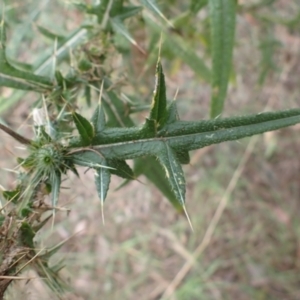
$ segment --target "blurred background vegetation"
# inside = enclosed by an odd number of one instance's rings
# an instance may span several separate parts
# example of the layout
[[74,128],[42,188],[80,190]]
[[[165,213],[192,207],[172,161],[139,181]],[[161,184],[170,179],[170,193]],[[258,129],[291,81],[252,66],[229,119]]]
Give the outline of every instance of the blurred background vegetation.
[[[195,230],[193,234],[185,218],[177,213],[156,188],[143,177],[118,190],[111,189],[105,205],[106,225],[102,225],[100,205],[93,183],[92,174],[82,172],[80,179],[73,177],[66,181],[60,199],[67,212],[59,213],[53,231],[50,225],[39,234],[39,243],[50,246],[66,239],[71,238],[54,257],[54,261],[63,260],[65,267],[61,272],[73,289],[64,299],[231,299],[281,299],[292,300],[300,299],[300,193],[299,180],[300,164],[297,155],[300,144],[299,137],[300,126],[290,128],[256,137],[209,147],[192,152],[190,164],[184,167],[187,180],[187,207]],[[74,31],[83,23],[88,26],[96,16],[84,11],[97,2],[85,1],[7,0],[3,11],[7,25],[7,55],[20,68],[41,72],[52,72],[43,65],[52,54],[56,38],[58,51],[62,41],[72,33],[77,38],[67,40],[93,51],[95,57],[105,57],[103,64],[112,81],[112,89],[134,114],[133,119],[138,122],[147,114],[142,111],[151,101],[160,36],[163,31],[161,55],[168,89],[168,98],[172,100],[178,89],[177,100],[181,120],[198,120],[209,118],[210,100],[209,70],[211,66],[210,24],[208,18],[207,1],[181,1],[175,0],[157,1],[158,12],[146,5],[153,1],[124,1],[134,5],[144,5],[144,9],[125,21],[125,26],[115,23],[113,41],[94,38],[84,45]],[[269,110],[286,109],[299,106],[300,48],[300,3],[296,0],[252,0],[238,2],[236,32],[232,73],[223,115],[230,116]],[[36,93],[16,92],[8,88],[0,88],[0,113],[3,121],[27,135],[31,134],[31,110],[40,101]],[[53,299],[53,295],[39,278],[28,281],[15,282],[10,288],[7,299]],[[12,139],[1,133],[1,169],[14,168],[15,156],[21,151]],[[94,104],[99,100],[92,95],[90,99],[84,91],[77,99],[76,106],[83,115],[90,116]],[[68,60],[60,62],[62,73],[70,65],[85,71],[85,66],[78,66],[78,47],[66,47]],[[6,189],[13,188],[15,176],[2,170],[2,184]],[[112,187],[117,188],[123,181],[113,177]],[[25,276],[36,277],[31,270]]]

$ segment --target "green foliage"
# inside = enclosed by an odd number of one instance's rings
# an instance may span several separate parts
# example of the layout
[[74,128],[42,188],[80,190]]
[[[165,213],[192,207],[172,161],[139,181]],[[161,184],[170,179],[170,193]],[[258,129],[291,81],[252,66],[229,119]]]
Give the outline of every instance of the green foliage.
[[[35,139],[28,140],[2,124],[0,128],[27,147],[28,156],[17,160],[22,168],[16,189],[3,192],[4,201],[14,208],[7,213],[8,218],[15,216],[17,245],[28,248],[28,258],[33,260],[34,267],[40,276],[47,277],[49,286],[56,292],[61,293],[65,286],[56,275],[61,266],[49,267],[48,259],[60,246],[38,256],[34,247],[34,238],[37,231],[43,227],[49,216],[39,220],[42,215],[36,216],[36,202],[51,192],[51,207],[44,205],[42,211],[55,213],[58,207],[62,179],[71,171],[78,175],[77,168],[81,166],[93,170],[95,174],[95,187],[102,207],[107,196],[112,175],[116,175],[126,180],[125,184],[143,174],[163,193],[178,211],[185,210],[185,195],[186,183],[181,164],[189,164],[189,152],[209,145],[235,140],[300,123],[300,108],[227,118],[219,118],[222,112],[232,69],[232,55],[235,44],[234,35],[236,26],[237,0],[190,1],[189,7],[178,18],[171,20],[155,0],[140,0],[140,6],[132,5],[127,2],[106,0],[94,5],[76,3],[77,7],[88,15],[87,21],[68,35],[56,33],[39,24],[36,29],[53,44],[33,63],[29,64],[10,58],[6,50],[5,22],[1,19],[0,28],[0,87],[17,89],[9,99],[1,98],[0,111],[8,109],[29,91],[34,91],[39,97],[34,104],[46,110],[47,118],[35,126]],[[168,101],[166,83],[161,60],[166,57],[171,64],[175,58],[186,64],[205,82],[211,85],[211,120],[195,121],[180,121],[176,100]],[[146,70],[157,57],[156,47],[160,47],[160,54],[156,66],[156,78],[151,106],[148,100],[135,105],[128,101],[130,97],[119,88],[114,77],[114,61],[120,51],[125,62],[126,54],[118,47],[124,40],[141,54],[150,53],[144,65]],[[201,44],[208,50],[212,63],[210,69],[195,49],[195,35],[189,41],[185,39],[181,24],[195,17],[201,9],[205,9],[209,23],[209,45]],[[263,67],[259,82],[264,81],[270,69],[275,68],[270,54],[274,52],[274,39],[268,44],[261,44]],[[148,31],[150,44],[142,47],[137,43],[136,34],[127,18],[142,23]],[[82,98],[94,111],[90,120],[76,112]],[[135,118],[132,113],[147,109],[147,113]],[[126,160],[135,160],[133,169],[127,164]],[[205,32],[196,36],[205,41]],[[12,267],[4,272],[9,275],[13,274]],[[138,86],[134,86],[138,94],[133,96],[139,99]],[[161,33],[163,42],[159,44]]]
[[94,136],[95,135],[93,126],[92,125],[89,121],[79,114],[75,112],[72,114],[74,123],[79,133],[83,144],[89,145]]
[[162,67],[160,61],[157,62],[156,71],[156,80],[154,93],[151,108],[149,119],[154,121],[155,131],[160,127],[164,125],[165,120],[166,116],[166,104],[167,106],[166,92],[165,81],[163,72]]
[[48,78],[36,75],[32,73],[27,72],[17,69],[10,64],[7,60],[5,50],[5,25],[3,19],[0,24],[0,68],[1,72],[0,73],[0,86],[5,86],[17,89],[28,90],[33,90],[41,92],[45,92],[52,87],[52,83]]
[[229,140],[234,140],[260,133],[281,128],[299,123],[300,109],[295,109],[284,111],[239,117],[196,122],[180,121],[177,115],[176,103],[172,102],[167,111],[166,96],[166,89],[162,67],[159,60],[157,66],[157,74],[154,95],[150,113],[150,119],[146,119],[144,125],[125,128],[109,128],[105,126],[105,117],[98,104],[94,113],[93,122],[95,127],[101,130],[94,134],[94,128],[90,122],[78,113],[72,113],[72,117],[79,134],[79,143],[74,143],[72,138],[67,146],[53,144],[47,140],[35,140],[36,147],[32,148],[32,154],[23,163],[34,172],[34,185],[39,187],[39,180],[49,180],[52,190],[52,205],[56,207],[62,174],[75,165],[83,166],[96,169],[96,185],[102,203],[104,202],[109,186],[111,170],[115,170],[114,174],[127,178],[134,178],[133,173],[125,162],[125,160],[149,156],[156,157],[164,169],[166,179],[179,205],[183,207],[185,200],[185,181],[180,163],[188,163],[188,151]]
[[35,233],[31,227],[28,223],[24,222],[24,224],[23,222],[20,229],[21,231],[21,235],[22,243],[26,246],[32,248],[34,248],[33,237],[34,239]]
[[236,9],[236,0],[230,0],[226,1],[222,0],[211,0],[209,2],[211,26],[212,60],[212,87],[211,110],[211,117],[214,118],[218,116],[222,113],[224,102],[226,96],[228,83],[229,80],[232,62],[232,56],[234,44],[235,21]]

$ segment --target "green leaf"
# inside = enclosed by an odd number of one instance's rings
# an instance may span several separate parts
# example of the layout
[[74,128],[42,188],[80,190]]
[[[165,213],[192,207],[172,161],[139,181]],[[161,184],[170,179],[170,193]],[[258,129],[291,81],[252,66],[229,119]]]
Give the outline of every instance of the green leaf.
[[44,36],[52,40],[56,40],[60,42],[62,42],[65,38],[64,36],[54,33],[48,29],[42,26],[38,25],[37,24],[37,28],[40,33]]
[[32,74],[33,70],[33,66],[30,64],[21,62],[11,59],[10,60],[10,64],[14,67],[18,69],[20,69],[24,71],[31,72]]
[[142,52],[144,52],[144,51],[138,44],[134,39],[125,26],[119,17],[115,17],[110,19],[110,22],[115,32],[119,34],[126,39],[132,44],[136,47]]
[[34,248],[34,244],[33,240],[35,236],[35,233],[29,223],[25,222],[23,222],[20,228],[20,232],[21,234],[20,236],[22,244],[26,247],[28,247],[32,249]]
[[107,165],[112,168],[108,170],[111,171],[109,172],[120,177],[131,180],[135,179],[134,173],[130,167],[126,162],[125,160],[112,159],[108,159],[110,160],[107,160]]
[[[104,225],[104,220],[103,205],[106,198],[109,187],[111,174],[109,170],[106,168],[96,168],[95,171],[95,181],[96,187],[101,203],[102,220]],[[104,164],[106,167],[106,162],[104,159]]]
[[[59,42],[57,48],[55,52],[55,58],[57,63],[62,61],[64,59],[69,56],[71,50],[75,48],[79,45],[85,42],[88,33],[88,29],[80,27],[74,31],[63,40]],[[45,52],[45,54],[35,62],[33,69],[35,74],[44,75],[48,75],[52,71],[53,65],[53,48],[52,48]]]
[[245,126],[247,129],[247,125],[251,125],[258,124],[270,121],[274,121],[295,116],[299,116],[300,112],[300,109],[292,109],[290,110],[279,111],[273,112],[264,112],[262,113],[243,116],[238,116],[226,118],[220,118],[209,120],[204,120],[199,122],[183,121],[179,121],[175,123],[171,124],[166,124],[163,129],[159,131],[158,136],[173,136],[190,134],[199,133],[212,132],[217,131],[228,128],[228,129],[236,127]]
[[75,112],[73,112],[72,116],[77,129],[80,135],[81,139],[84,144],[85,145],[89,145],[95,134],[94,129],[90,122],[82,116],[79,114]]
[[166,95],[166,89],[164,76],[162,66],[159,58],[156,67],[156,77],[155,88],[151,107],[150,116],[149,118],[156,121],[157,127],[162,126],[165,120],[166,112],[166,106],[167,102]]
[[107,90],[111,87],[111,83],[106,79],[104,83],[104,87],[106,90],[104,93],[102,100],[102,105],[104,105],[105,111],[107,113],[108,119],[107,126],[122,127],[129,127],[134,126],[134,123],[127,112],[126,105],[112,90]]
[[142,7],[140,6],[125,6],[127,7],[123,7],[122,12],[121,14],[118,14],[118,18],[121,18],[119,19],[124,20],[133,16],[140,12],[142,9]]
[[172,148],[168,144],[164,142],[160,142],[159,149],[158,154],[157,152],[157,157],[159,161],[164,168],[166,177],[175,195],[178,202],[181,206],[184,206],[185,200],[185,180],[183,171],[181,166]]
[[211,109],[211,113],[210,111],[211,118],[215,118],[222,113],[223,108],[230,76],[232,61],[232,56],[234,44],[234,40],[236,11],[236,0],[209,0],[209,8],[211,27],[212,64],[212,86]]
[[18,201],[20,193],[20,188],[17,187],[15,190],[9,191],[3,191],[3,195],[6,200],[9,201],[13,201],[11,202],[16,203]]
[[[71,50],[80,44],[84,42],[87,36],[87,32],[88,32],[86,28],[79,28],[74,31],[67,37],[63,41],[58,43],[58,46],[56,50],[56,63],[60,62],[64,59],[69,56]],[[52,71],[53,67],[53,46],[49,51],[45,51],[45,54],[34,63],[32,70],[36,74],[48,76],[48,74]],[[9,101],[5,98],[0,97],[0,112],[2,113],[7,110],[23,97],[25,96],[25,92],[21,90],[17,90],[9,97]],[[0,25],[0,33],[3,28]],[[24,88],[28,87],[26,84]],[[16,64],[16,62],[13,63]]]
[[108,144],[114,142],[123,142],[125,136],[126,140],[129,140],[143,139],[155,137],[156,133],[155,128],[155,122],[152,120],[147,119],[142,127],[117,128],[107,128],[102,131],[98,133],[92,141],[92,145],[104,144]]
[[0,86],[4,86],[12,88],[27,90],[45,91],[53,86],[53,85],[49,78],[48,78],[18,69],[12,66],[7,60],[5,52],[5,25],[3,19],[0,24]]
[[86,85],[88,86],[85,86],[84,91],[84,96],[88,107],[91,107],[91,90],[90,86]]
[[30,207],[28,206],[24,208],[21,210],[21,216],[24,218],[30,217],[28,216],[33,213],[33,209]]
[[164,123],[168,124],[175,123],[173,122],[179,121],[179,116],[178,114],[176,100],[173,100],[168,107],[167,112],[166,122]]
[[54,172],[50,174],[50,178],[51,190],[51,203],[55,212],[55,208],[57,205],[58,200],[60,191],[61,181],[61,173],[59,172]]
[[71,154],[70,157],[71,160],[74,164],[86,167],[93,168],[100,168],[100,167],[113,169],[111,167],[107,167],[106,164],[104,157],[98,152],[94,150],[84,150],[86,151],[76,152]]
[[160,9],[159,8],[155,0],[140,0],[141,4],[148,9],[153,12],[153,13],[161,18],[166,22],[172,27],[172,25],[164,15]]
[[157,128],[157,124],[155,120],[146,118],[145,122],[142,128],[139,132],[141,136],[142,137],[146,138],[153,137],[156,135]]
[[123,4],[124,0],[113,0],[112,3],[111,9],[110,9],[109,13],[110,17],[114,17],[119,15],[122,14],[123,10]]
[[5,49],[4,45],[0,46],[0,86],[4,86],[12,88],[26,90],[45,91],[50,89],[53,85],[51,81],[48,78],[24,71],[16,68],[11,65],[7,60],[5,54]]
[[181,164],[189,164],[190,162],[190,156],[188,151],[175,151],[175,154],[178,160]]
[[99,196],[102,206],[106,198],[109,187],[110,182],[110,178],[111,174],[109,170],[105,168],[98,168],[96,169],[95,170],[95,181],[98,194],[98,196]]
[[155,157],[143,157],[135,159],[134,166],[134,173],[137,177],[142,174],[144,174],[148,180],[152,182],[155,186],[170,202],[178,211],[182,211],[182,206],[177,202],[176,196],[171,187],[165,175],[163,167],[160,164]]
[[[123,143],[121,136],[117,137],[117,143],[112,142],[116,137],[110,137],[106,136],[106,143],[110,139],[110,144],[103,145],[99,144],[91,147],[100,152],[107,159],[111,159],[115,158],[125,160],[147,155],[156,155],[162,140],[170,146],[175,151],[189,151],[201,148],[206,146],[231,140],[235,140],[269,131],[275,130],[300,123],[300,109],[292,109],[292,110],[255,115],[260,120],[257,124],[241,125],[245,121],[256,117],[253,115],[251,116],[239,117],[239,122],[232,126],[230,124],[230,117],[226,120],[225,125],[228,124],[229,128],[215,127],[213,122],[208,124],[214,128],[209,131],[199,132],[199,128],[208,128],[200,122],[185,122],[185,126],[190,129],[188,131],[183,125],[179,131],[175,123],[169,126],[165,134],[154,138],[145,138],[141,139],[138,130],[135,137],[132,133],[129,140],[126,134],[123,137]],[[212,120],[216,124],[220,124],[220,119]],[[193,131],[198,127],[198,132]],[[172,125],[175,129],[173,133]],[[206,121],[202,121],[207,125]]]
[[96,132],[100,132],[105,128],[106,120],[104,110],[102,104],[103,103],[99,103],[96,108],[92,117],[91,121],[94,127],[95,133],[96,134],[98,133]]

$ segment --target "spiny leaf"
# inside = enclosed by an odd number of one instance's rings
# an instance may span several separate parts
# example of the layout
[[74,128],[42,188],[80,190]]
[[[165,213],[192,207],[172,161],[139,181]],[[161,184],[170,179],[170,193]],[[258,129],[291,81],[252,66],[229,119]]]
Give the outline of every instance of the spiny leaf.
[[72,116],[77,129],[79,133],[83,143],[86,145],[89,145],[95,134],[94,132],[94,128],[93,127],[89,121],[79,114],[75,112],[73,112]]
[[109,187],[110,181],[110,177],[111,175],[109,170],[104,168],[96,168],[95,171],[95,181],[98,194],[99,197],[101,202],[102,216],[103,224],[104,222],[103,206]]
[[104,167],[108,168],[110,167],[106,167],[105,159],[104,158],[99,152],[91,150],[87,150],[80,152],[76,152],[72,154],[71,154],[70,158],[71,160],[74,164],[82,166],[91,168],[95,168]]
[[[73,49],[80,44],[84,42],[88,32],[86,28],[80,28],[74,31],[61,42],[59,42],[56,51],[56,61],[59,62],[66,58],[69,54],[71,49]],[[36,61],[32,67],[32,71],[36,74],[47,76],[51,71],[53,67],[53,48],[51,47],[41,58]],[[9,101],[5,98],[0,97],[0,112],[2,113],[11,107],[25,95],[25,91],[17,90],[9,97]],[[1,33],[1,27],[0,30]]]
[[155,120],[146,118],[145,122],[141,130],[140,131],[141,136],[148,137],[154,137],[156,134],[157,128],[157,124]]
[[107,160],[107,165],[113,169],[109,169],[110,173],[111,173],[120,177],[131,180],[134,179],[135,179],[134,174],[134,173],[127,163],[123,160],[113,159],[109,160]]
[[156,79],[154,93],[151,108],[150,115],[150,119],[155,120],[157,124],[157,126],[162,126],[166,113],[166,107],[167,103],[166,94],[166,89],[164,76],[162,66],[159,58],[156,67]]
[[178,150],[180,151],[175,151],[175,154],[178,160],[181,164],[189,164],[190,162],[190,156],[188,151],[182,151]]
[[99,103],[96,108],[92,117],[91,121],[94,127],[95,133],[100,132],[105,128],[106,121],[105,116],[103,105],[100,103]]
[[[264,126],[266,121],[270,129],[263,131],[264,132],[281,128],[276,126],[277,122],[281,121],[286,124],[291,123],[289,126],[297,123],[297,118],[290,119],[290,117],[300,117],[300,109],[291,109],[291,110],[261,113],[245,116],[234,117],[230,118],[206,120],[198,122],[184,121],[180,121],[170,124],[165,125],[163,129],[159,131],[155,139],[151,134],[147,139],[147,135],[141,135],[142,131],[140,127],[122,128],[108,128],[103,131],[93,139],[92,145],[99,145],[130,142],[129,143],[133,144],[137,143],[141,138],[146,142],[150,142],[150,137],[152,142],[170,137],[179,138],[187,138],[193,134],[206,133],[210,142],[211,138],[211,133],[217,133],[228,128],[228,134],[231,132],[235,132],[238,128],[243,127],[239,132],[245,132],[245,128],[252,128],[253,125],[258,124],[257,128],[253,129],[253,135],[256,134],[262,133],[261,131],[254,133],[260,126]],[[239,139],[232,137],[232,140]],[[246,134],[245,136],[250,136]]]
[[4,86],[18,89],[29,90],[44,91],[52,87],[52,83],[49,78],[48,78],[18,69],[12,66],[7,60],[5,52],[5,43],[6,39],[5,30],[5,25],[3,20],[1,20],[0,25],[0,86]]
[[209,120],[204,120],[199,122],[183,121],[179,121],[175,123],[170,124],[166,124],[163,129],[159,131],[158,136],[173,136],[189,134],[209,132],[217,131],[222,129],[229,128],[227,129],[242,126],[252,125],[270,121],[277,120],[300,115],[300,109],[292,109],[288,110],[279,111],[271,112],[266,112],[255,114],[248,115],[244,116],[237,116],[226,118],[220,118]]
[[181,166],[172,148],[168,144],[164,142],[159,142],[159,150],[157,154],[156,154],[159,161],[165,170],[165,174],[170,185],[174,193],[179,204],[183,206],[185,202],[185,180],[183,171]]
[[[86,28],[80,27],[72,32],[71,34],[66,37],[63,41],[59,42],[55,53],[56,57],[56,61],[59,62],[69,56],[70,50],[81,44],[85,41],[88,32]],[[44,75],[48,74],[52,70],[53,64],[53,50],[52,48],[45,52],[45,53],[41,58],[36,61],[33,67],[35,74]]]
[[232,56],[234,44],[235,21],[236,7],[236,0],[209,0],[209,7],[211,26],[212,63],[212,86],[211,109],[210,115],[213,119],[222,113],[222,112],[227,91],[228,82],[230,77],[230,73],[232,62]]
[[178,202],[176,198],[175,194],[170,186],[168,181],[165,175],[164,170],[160,163],[153,157],[143,157],[135,159],[134,168],[134,173],[137,177],[143,173],[149,181],[150,180],[170,202],[178,211],[182,211],[182,206]]
[[145,139],[155,137],[155,129],[156,129],[155,125],[155,121],[153,120],[146,119],[146,120],[142,127],[138,127],[120,128],[106,128],[102,131],[98,133],[92,141],[92,145],[104,144],[108,144],[112,142],[123,142],[125,137],[126,140],[128,140]]
[[26,90],[45,91],[51,88],[53,84],[48,78],[24,71],[16,68],[11,65],[7,60],[5,54],[5,47],[2,45],[0,48],[0,86],[4,86],[13,88],[18,89]]
[[127,7],[123,7],[122,12],[121,14],[118,14],[118,17],[122,20],[124,20],[137,14],[138,13],[142,10],[142,7],[140,6],[125,6]]
[[144,7],[148,8],[152,12],[160,17],[172,27],[173,27],[172,25],[164,15],[160,9],[159,8],[155,0],[140,0],[140,1]]
[[160,142],[160,146],[157,155],[159,161],[165,170],[166,177],[174,193],[179,204],[181,205],[186,216],[189,224],[193,232],[193,227],[185,206],[185,179],[183,171],[180,163],[177,159],[176,155],[173,150],[168,144],[164,142]]
[[53,211],[55,212],[55,208],[57,205],[58,200],[59,196],[61,181],[61,173],[59,172],[54,172],[50,175],[51,193],[51,202],[54,209]]
[[[269,131],[275,130],[300,123],[300,109],[292,109],[294,110],[284,111],[273,113],[268,113],[261,122],[244,126],[238,124],[234,127],[226,128],[219,128],[216,130],[212,129],[211,131],[190,133],[188,130],[181,134],[179,130],[175,136],[170,127],[165,136],[150,138],[139,139],[140,137],[138,134],[134,140],[132,135],[128,141],[126,136],[123,137],[123,142],[114,143],[113,140],[116,137],[110,138],[112,143],[104,145],[96,145],[91,147],[100,152],[107,159],[111,159],[115,158],[120,159],[131,159],[142,156],[149,155],[156,155],[157,151],[162,141],[168,144],[175,151],[188,151],[198,149],[209,145],[231,140],[235,140]],[[240,117],[241,124],[245,120],[241,117]],[[121,136],[117,137],[118,141],[122,140]],[[274,121],[274,113],[278,117]],[[195,126],[195,122],[192,122],[191,127]],[[189,122],[186,122],[187,127],[189,127]],[[201,128],[201,122],[198,123]],[[245,119],[250,118],[246,116]]]
[[134,39],[127,29],[125,25],[124,25],[119,17],[115,17],[110,19],[110,22],[115,32],[119,34],[125,38],[126,39],[143,53],[144,53],[144,51],[138,44]]
[[179,116],[178,114],[176,100],[173,100],[170,104],[167,110],[167,115],[166,119],[165,124],[170,124],[175,122],[179,120]]

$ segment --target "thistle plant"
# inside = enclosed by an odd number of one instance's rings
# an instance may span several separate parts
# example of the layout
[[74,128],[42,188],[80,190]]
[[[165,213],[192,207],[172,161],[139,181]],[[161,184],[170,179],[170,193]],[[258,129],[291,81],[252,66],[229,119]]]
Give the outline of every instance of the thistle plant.
[[[152,175],[142,168],[144,163],[153,163],[169,187],[163,191],[177,211],[184,211],[190,223],[185,202],[186,181],[181,164],[188,164],[190,151],[226,141],[236,140],[300,123],[300,108],[227,118],[221,118],[221,114],[228,84],[234,36],[234,17],[227,24],[222,24],[222,14],[235,15],[236,1],[228,1],[228,5],[220,12],[220,1],[211,1],[210,8],[212,19],[212,40],[217,44],[213,53],[213,69],[211,113],[212,119],[195,122],[180,120],[176,100],[168,101],[166,94],[166,86],[162,64],[159,56],[156,66],[154,91],[147,116],[142,124],[136,125],[126,113],[123,103],[113,90],[110,76],[101,64],[105,60],[104,56],[86,42],[79,55],[80,59],[76,70],[70,68],[69,73],[63,75],[57,67],[50,77],[41,75],[48,61],[44,61],[33,73],[21,70],[11,64],[7,58],[5,50],[5,22],[1,20],[0,35],[0,85],[24,91],[33,90],[41,95],[39,106],[47,113],[43,121],[35,123],[34,130],[35,137],[31,139],[22,136],[1,123],[0,128],[26,147],[29,153],[27,157],[18,158],[19,169],[18,182],[14,189],[3,191],[0,221],[1,226],[0,237],[1,258],[0,263],[0,299],[9,285],[27,266],[32,267],[40,277],[47,278],[46,282],[58,296],[68,287],[58,275],[61,265],[50,266],[49,259],[62,245],[57,245],[50,249],[38,250],[34,240],[37,232],[54,216],[59,207],[59,196],[62,178],[72,172],[78,176],[77,168],[81,166],[94,170],[95,188],[99,196],[102,208],[108,194],[111,176],[116,175],[128,181],[137,179],[143,172],[150,180]],[[114,1],[111,7],[107,1],[103,1],[93,8],[85,7],[87,13],[96,14],[98,24],[102,24],[102,41],[104,45],[108,35],[122,32],[130,40],[123,20],[136,14],[141,9],[136,7],[125,7],[122,1]],[[89,103],[92,94],[97,95],[98,101],[91,116],[79,114],[76,109],[76,100],[82,91]],[[100,33],[83,26],[72,35],[88,33],[90,39],[95,37],[100,38]],[[126,160],[134,160],[135,164],[133,169],[127,164]],[[152,9],[157,6],[150,5],[153,1],[143,1]],[[105,23],[105,14],[109,15],[109,22]],[[44,199],[50,194],[50,204]],[[227,59],[223,66],[222,55]],[[63,43],[56,47],[63,47]]]

